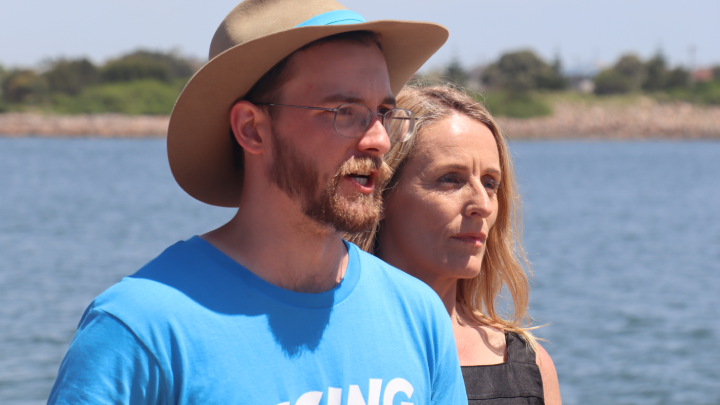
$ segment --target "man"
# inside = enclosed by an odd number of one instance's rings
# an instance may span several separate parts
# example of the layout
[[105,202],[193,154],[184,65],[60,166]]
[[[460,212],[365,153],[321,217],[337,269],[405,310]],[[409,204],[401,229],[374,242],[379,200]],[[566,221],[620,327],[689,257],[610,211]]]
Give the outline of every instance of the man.
[[340,233],[365,229],[380,219],[380,187],[390,174],[380,159],[393,141],[400,142],[412,135],[412,118],[407,111],[395,109],[393,94],[447,38],[446,29],[435,24],[392,21],[367,22],[333,0],[245,0],[226,17],[212,41],[210,61],[189,82],[172,113],[168,136],[169,161],[176,180],[190,195],[209,204],[238,207],[237,215],[222,228],[174,245],[136,273],[102,293],[85,312],[51,394],[50,403],[172,403],[298,405],[467,403],[450,324],[442,303],[429,287],[343,241]]

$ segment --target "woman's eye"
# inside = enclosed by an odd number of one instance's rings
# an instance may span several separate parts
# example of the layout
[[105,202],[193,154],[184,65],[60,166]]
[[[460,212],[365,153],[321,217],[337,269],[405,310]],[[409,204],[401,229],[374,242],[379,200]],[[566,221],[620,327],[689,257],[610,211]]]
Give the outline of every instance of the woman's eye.
[[488,179],[483,183],[485,188],[492,192],[496,192],[499,188],[499,183],[493,179]]
[[459,181],[456,175],[445,175],[439,178],[439,180],[440,183],[452,184],[460,182]]

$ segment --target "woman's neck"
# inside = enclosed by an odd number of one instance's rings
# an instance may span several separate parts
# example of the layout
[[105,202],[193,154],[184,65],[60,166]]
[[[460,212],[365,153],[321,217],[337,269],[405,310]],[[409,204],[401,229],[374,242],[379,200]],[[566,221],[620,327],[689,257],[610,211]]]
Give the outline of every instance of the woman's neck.
[[454,324],[457,317],[456,309],[457,303],[456,301],[457,295],[457,279],[437,279],[435,280],[422,280],[432,288],[438,295],[441,299],[448,313],[453,320]]

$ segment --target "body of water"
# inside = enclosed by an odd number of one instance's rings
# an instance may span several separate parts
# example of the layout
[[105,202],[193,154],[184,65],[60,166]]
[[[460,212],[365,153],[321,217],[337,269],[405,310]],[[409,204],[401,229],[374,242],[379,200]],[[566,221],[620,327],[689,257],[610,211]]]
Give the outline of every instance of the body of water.
[[[536,331],[556,363],[564,405],[613,404],[720,404],[720,146],[718,142],[575,142],[519,142],[511,145],[525,206],[525,245],[534,268],[531,313],[538,324],[550,324]],[[233,210],[208,206],[190,198],[174,183],[166,161],[164,140],[143,140],[0,138],[0,404],[44,404],[83,310],[97,294],[144,264],[172,243],[215,228],[233,216]]]

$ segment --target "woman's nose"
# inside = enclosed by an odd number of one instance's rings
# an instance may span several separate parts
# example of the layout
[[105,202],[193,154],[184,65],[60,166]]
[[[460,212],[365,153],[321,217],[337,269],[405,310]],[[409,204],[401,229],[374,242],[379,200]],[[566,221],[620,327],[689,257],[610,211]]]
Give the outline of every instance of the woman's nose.
[[472,182],[472,186],[468,188],[468,198],[466,208],[466,216],[479,216],[484,218],[490,215],[492,210],[490,202],[490,198],[487,191],[479,181],[477,182]]

